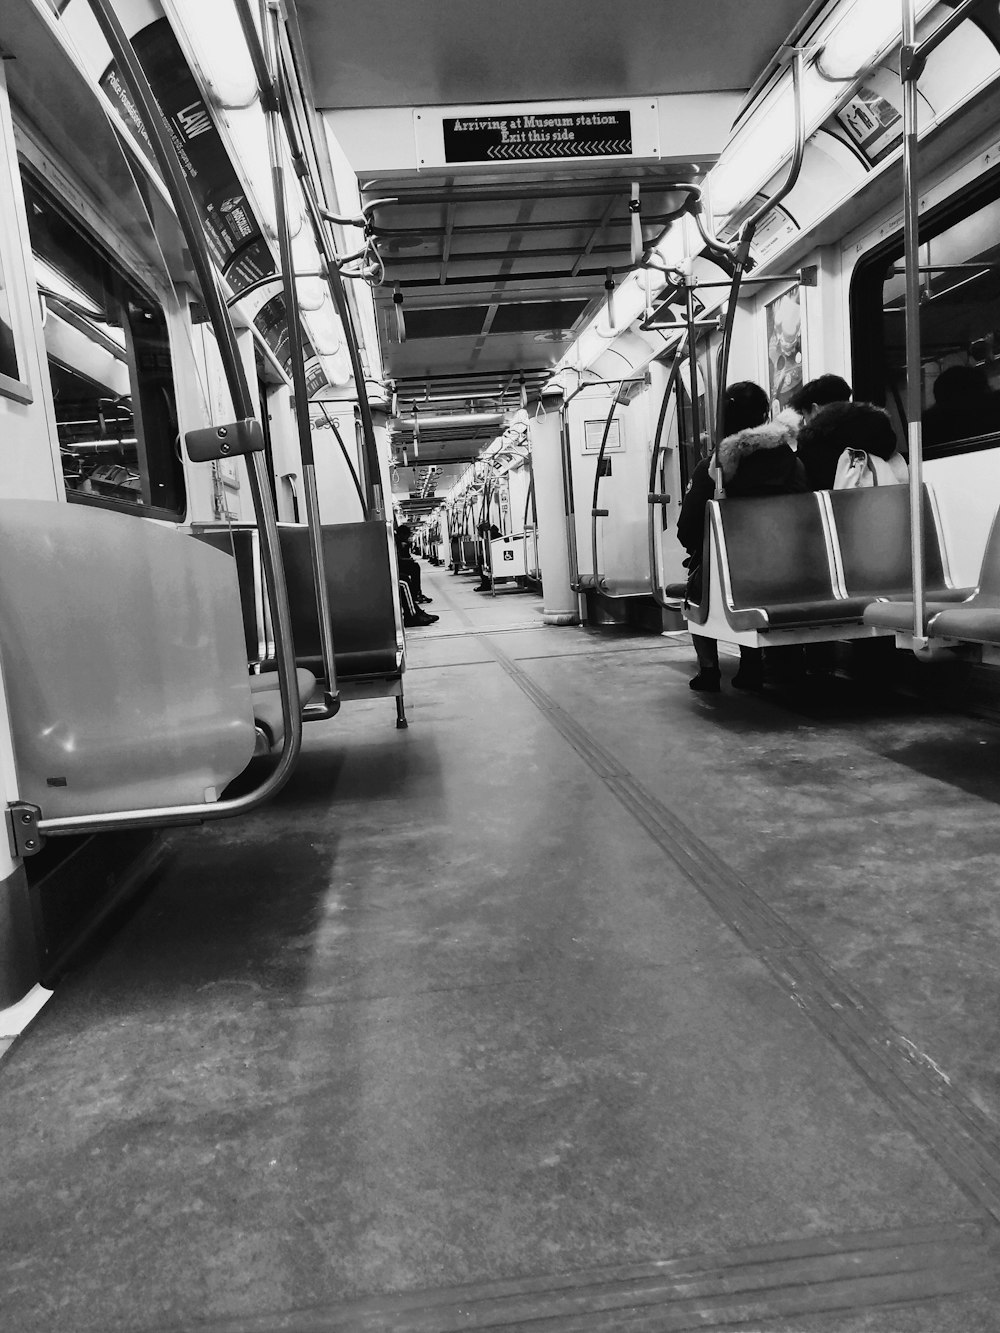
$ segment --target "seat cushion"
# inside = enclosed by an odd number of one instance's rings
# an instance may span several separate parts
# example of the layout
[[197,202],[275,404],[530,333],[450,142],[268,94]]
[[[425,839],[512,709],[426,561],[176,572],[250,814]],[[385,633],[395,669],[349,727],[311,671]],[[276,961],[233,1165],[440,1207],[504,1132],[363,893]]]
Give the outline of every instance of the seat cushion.
[[[251,698],[255,723],[267,736],[273,748],[278,748],[282,743],[284,732],[278,672],[250,676]],[[317,681],[311,672],[298,667],[296,671],[300,701],[303,706],[308,702],[316,687]]]
[[1000,609],[985,607],[966,606],[962,607],[947,607],[934,617],[930,632],[937,637],[953,638],[969,642],[1000,644]]
[[[884,601],[870,604],[864,612],[864,623],[875,628],[890,629],[902,633],[912,633],[914,622],[913,601]],[[947,602],[928,600],[925,604],[925,615],[924,619],[925,631],[929,621],[940,613],[948,610],[951,604]]]

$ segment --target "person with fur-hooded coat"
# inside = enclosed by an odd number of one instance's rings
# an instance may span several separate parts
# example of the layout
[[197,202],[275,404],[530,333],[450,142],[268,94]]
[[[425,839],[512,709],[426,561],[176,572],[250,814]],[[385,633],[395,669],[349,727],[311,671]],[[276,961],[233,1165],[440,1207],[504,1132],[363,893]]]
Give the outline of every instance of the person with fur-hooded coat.
[[[730,427],[752,422],[727,434],[718,447],[718,463],[726,496],[735,498],[806,492],[810,489],[802,465],[794,451],[800,415],[782,413],[773,421],[766,421],[769,405],[765,392],[755,383],[746,380],[726,388],[725,421]],[[688,552],[688,569],[694,573],[702,558],[707,503],[715,496],[715,461],[707,458],[697,465],[678,518],[677,537]],[[717,642],[706,636],[691,634],[700,669],[689,685],[696,691],[719,692],[721,678]],[[741,666],[733,681],[737,688],[759,689],[763,679],[761,650],[741,648]]]

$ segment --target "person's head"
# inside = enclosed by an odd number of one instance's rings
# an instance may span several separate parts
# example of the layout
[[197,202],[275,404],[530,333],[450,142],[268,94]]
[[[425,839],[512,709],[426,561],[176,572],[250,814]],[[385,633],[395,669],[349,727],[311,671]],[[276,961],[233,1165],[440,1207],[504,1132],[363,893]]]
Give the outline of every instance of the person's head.
[[940,373],[934,383],[933,390],[935,402],[946,407],[959,407],[973,400],[985,397],[989,392],[989,383],[983,370],[979,367],[968,365],[956,365],[947,368]]
[[409,541],[411,538],[412,530],[409,524],[403,523],[397,528],[397,538],[401,541]]
[[837,402],[819,408],[800,432],[799,439],[800,452],[807,450],[811,445],[818,446],[828,454],[839,454],[845,448],[859,449],[884,460],[889,458],[897,451],[897,440],[891,420],[885,409],[868,403]]
[[740,381],[728,386],[725,391],[723,401],[723,435],[729,436],[742,430],[761,425],[769,419],[770,407],[767,395],[761,387],[752,381]]
[[824,374],[802,385],[789,399],[789,406],[808,420],[816,411],[825,406],[849,401],[853,392],[850,385],[841,377],[833,374]]

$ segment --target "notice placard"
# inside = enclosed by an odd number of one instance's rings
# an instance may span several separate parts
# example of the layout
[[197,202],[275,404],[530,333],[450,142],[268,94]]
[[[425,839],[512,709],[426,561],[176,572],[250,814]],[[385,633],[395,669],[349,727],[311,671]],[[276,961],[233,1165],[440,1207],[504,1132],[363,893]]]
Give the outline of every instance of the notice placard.
[[463,116],[443,119],[444,154],[446,163],[493,161],[526,161],[544,159],[629,156],[633,153],[631,114],[628,110],[577,112],[569,111],[548,113],[489,116]]

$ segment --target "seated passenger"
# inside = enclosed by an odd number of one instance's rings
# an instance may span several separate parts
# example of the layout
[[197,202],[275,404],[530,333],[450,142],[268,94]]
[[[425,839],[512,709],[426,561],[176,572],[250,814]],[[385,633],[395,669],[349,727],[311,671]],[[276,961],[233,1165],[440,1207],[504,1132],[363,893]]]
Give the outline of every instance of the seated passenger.
[[926,447],[1000,431],[1000,394],[990,389],[985,373],[980,367],[969,365],[956,365],[943,369],[933,384],[934,404],[923,415],[923,442]]
[[778,413],[772,424],[784,426],[792,435],[794,442],[802,428],[819,410],[830,404],[848,401],[852,395],[852,388],[842,377],[832,374],[824,374],[802,385],[791,397],[787,408]]
[[419,565],[413,555],[411,545],[412,530],[409,525],[404,523],[397,528],[395,534],[395,541],[400,574],[409,586],[414,602],[418,604],[432,602],[431,598],[424,596],[422,592],[422,578]]
[[803,426],[798,439],[798,452],[811,490],[846,489],[863,486],[905,483],[908,479],[907,464],[900,453],[891,420],[885,410],[872,404],[840,402],[823,407]]
[[406,524],[401,524],[395,532],[395,538],[401,586],[402,600],[403,621],[405,626],[412,627],[431,624],[437,621],[439,617],[425,612],[419,603],[427,603],[432,600],[422,594],[420,569],[410,550],[411,528]]
[[[718,447],[718,463],[725,494],[730,497],[775,495],[808,490],[805,474],[793,448],[795,428],[789,421],[768,422],[769,402],[766,392],[753,382],[743,381],[727,387],[724,397],[724,421],[727,434]],[[703,548],[707,502],[715,495],[715,471],[711,459],[702,460],[696,467],[678,518],[678,538],[688,552],[689,586],[692,598],[699,596],[698,579]],[[703,635],[692,634],[700,672],[688,683],[694,691],[719,692],[721,679],[717,641]],[[736,688],[755,690],[762,688],[763,677],[761,650],[740,646],[741,665],[732,682]]]

